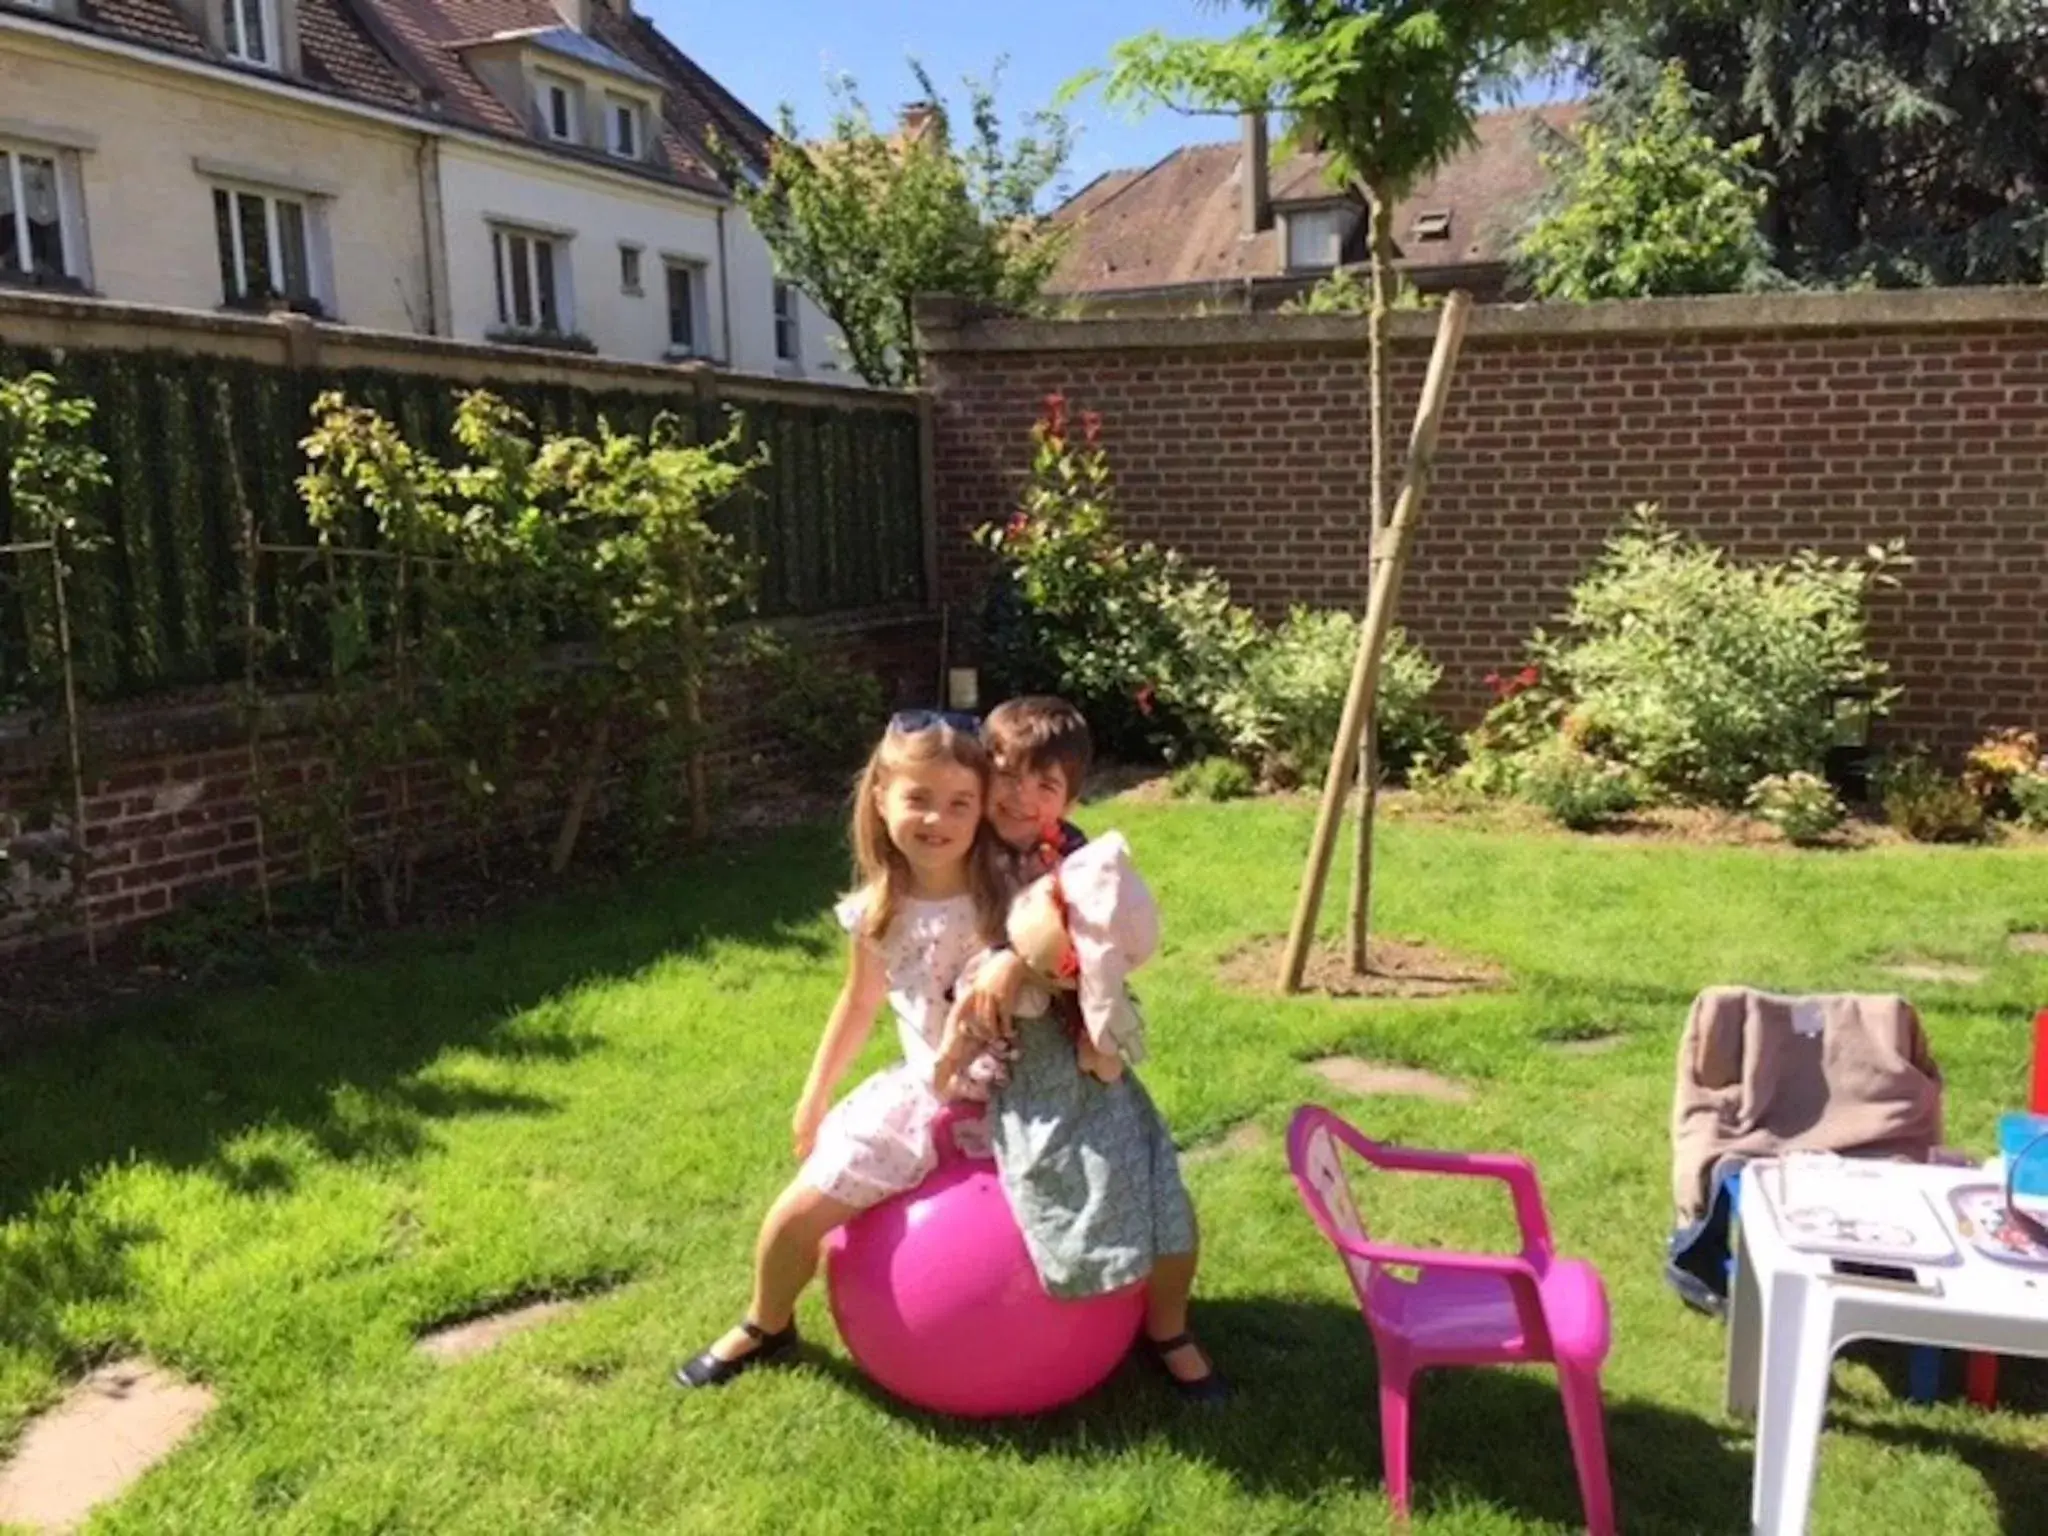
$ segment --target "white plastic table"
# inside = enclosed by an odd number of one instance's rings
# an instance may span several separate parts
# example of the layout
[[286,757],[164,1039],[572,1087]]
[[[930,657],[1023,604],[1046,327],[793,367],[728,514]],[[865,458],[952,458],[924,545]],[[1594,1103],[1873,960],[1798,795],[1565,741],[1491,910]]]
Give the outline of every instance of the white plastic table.
[[1958,1232],[1947,1195],[1954,1186],[1987,1182],[1993,1175],[1984,1169],[1888,1164],[1885,1174],[1926,1193],[1955,1242],[1960,1257],[1949,1264],[1914,1266],[1940,1288],[1928,1293],[1838,1277],[1830,1256],[1793,1249],[1784,1241],[1767,1180],[1752,1176],[1768,1164],[1759,1162],[1744,1169],[1735,1281],[1731,1295],[1726,1400],[1729,1413],[1757,1418],[1751,1517],[1753,1536],[1798,1536],[1805,1530],[1833,1356],[1848,1341],[1875,1339],[2012,1355],[2048,1356],[2048,1271],[2006,1264],[1983,1255]]

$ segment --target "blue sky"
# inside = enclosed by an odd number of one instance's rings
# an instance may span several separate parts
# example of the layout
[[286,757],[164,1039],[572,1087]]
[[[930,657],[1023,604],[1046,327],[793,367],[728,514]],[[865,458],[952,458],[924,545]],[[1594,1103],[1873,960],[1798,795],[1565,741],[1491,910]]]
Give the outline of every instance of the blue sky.
[[[876,117],[888,116],[917,90],[904,60],[915,54],[954,100],[962,75],[986,76],[998,57],[1008,56],[998,99],[1007,120],[1028,108],[1046,105],[1063,82],[1082,70],[1106,62],[1113,43],[1155,27],[1174,35],[1227,35],[1245,22],[1241,7],[1206,7],[1193,0],[804,0],[636,0],[673,41],[772,123],[781,102],[790,102],[807,132],[821,130],[829,119],[828,74],[853,74]],[[1086,98],[1069,112],[1080,132],[1068,176],[1071,191],[1109,168],[1149,165],[1183,142],[1227,138],[1235,130],[1224,120],[1159,112],[1137,121]]]

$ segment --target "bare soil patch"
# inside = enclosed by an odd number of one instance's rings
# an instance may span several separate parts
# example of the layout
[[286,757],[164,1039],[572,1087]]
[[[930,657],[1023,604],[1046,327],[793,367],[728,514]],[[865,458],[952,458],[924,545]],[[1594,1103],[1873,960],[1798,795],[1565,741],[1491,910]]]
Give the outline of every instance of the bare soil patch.
[[2008,946],[2015,952],[2025,954],[2048,955],[2048,932],[2036,931],[2013,932],[2008,938]]
[[1309,1062],[1309,1068],[1338,1088],[1363,1097],[1388,1096],[1421,1098],[1437,1102],[1462,1104],[1471,1102],[1474,1094],[1468,1086],[1422,1069],[1387,1064],[1349,1056],[1330,1056]]
[[[1508,982],[1505,971],[1494,963],[1457,954],[1412,940],[1386,936],[1371,941],[1367,974],[1354,974],[1343,951],[1324,945],[1312,950],[1304,977],[1304,991],[1336,998],[1431,998],[1501,988]],[[1225,955],[1220,972],[1221,984],[1242,991],[1272,992],[1285,945],[1283,938],[1273,937],[1252,942]]]
[[186,1381],[142,1358],[115,1361],[92,1372],[54,1408],[31,1422],[14,1456],[0,1468],[0,1525],[23,1526],[38,1532],[66,1532],[80,1526],[94,1508],[119,1496],[192,1433],[216,1404],[209,1388]]

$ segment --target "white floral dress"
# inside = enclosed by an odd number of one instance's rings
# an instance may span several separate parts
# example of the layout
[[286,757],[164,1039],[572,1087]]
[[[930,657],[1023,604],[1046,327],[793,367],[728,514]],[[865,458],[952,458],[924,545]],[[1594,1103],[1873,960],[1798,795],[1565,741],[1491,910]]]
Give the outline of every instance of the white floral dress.
[[[937,900],[907,899],[889,931],[874,943],[884,962],[903,1061],[866,1079],[827,1115],[801,1176],[808,1185],[845,1204],[862,1209],[917,1186],[936,1164],[932,1123],[942,1104],[930,1086],[956,981],[982,944],[973,897],[965,895]],[[856,893],[835,906],[835,917],[849,933],[858,933],[865,908],[864,894]]]

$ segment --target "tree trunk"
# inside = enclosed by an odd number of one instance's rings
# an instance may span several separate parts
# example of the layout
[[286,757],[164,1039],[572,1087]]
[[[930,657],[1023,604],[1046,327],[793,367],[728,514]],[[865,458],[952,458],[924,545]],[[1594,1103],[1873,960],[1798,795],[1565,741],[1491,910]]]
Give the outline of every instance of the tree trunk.
[[[1371,497],[1371,536],[1367,589],[1369,593],[1386,554],[1389,509],[1387,424],[1390,408],[1389,330],[1393,289],[1398,277],[1394,265],[1391,198],[1379,188],[1369,188],[1372,298],[1369,322]],[[1368,700],[1358,771],[1360,798],[1348,926],[1348,958],[1353,974],[1365,974],[1369,967],[1369,949],[1373,840],[1379,765],[1375,699]]]

